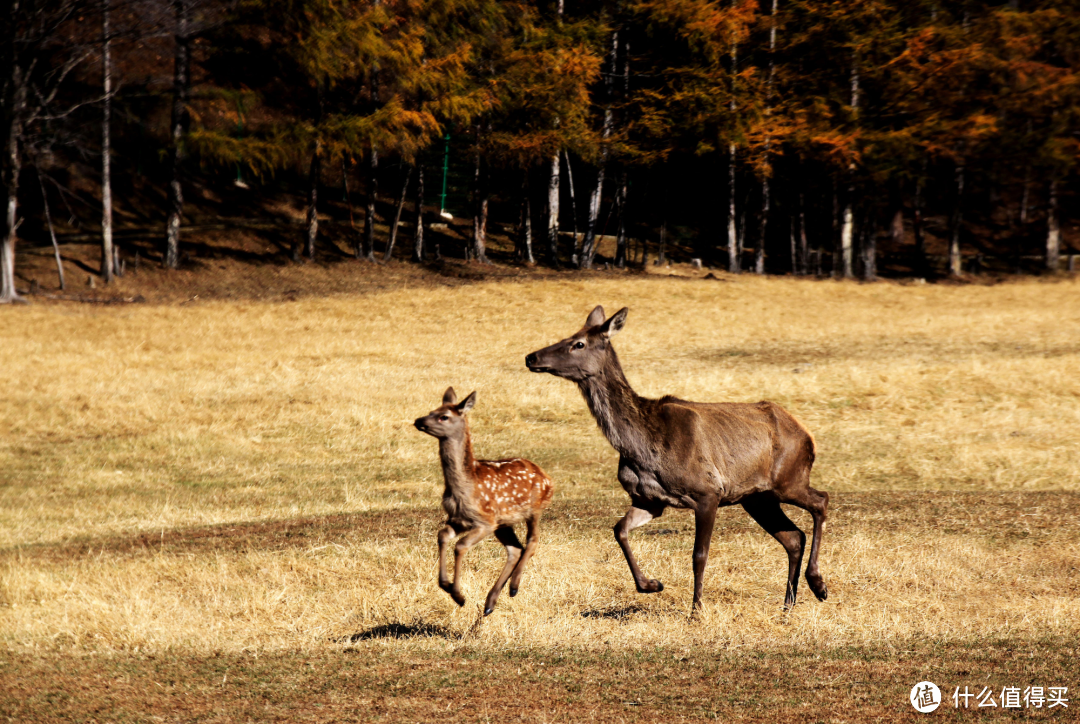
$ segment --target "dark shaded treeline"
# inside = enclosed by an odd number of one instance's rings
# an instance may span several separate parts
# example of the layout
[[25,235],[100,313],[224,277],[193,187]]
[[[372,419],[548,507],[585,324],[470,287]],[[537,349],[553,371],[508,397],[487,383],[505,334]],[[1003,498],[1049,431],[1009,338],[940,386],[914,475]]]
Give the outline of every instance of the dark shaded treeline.
[[[327,239],[319,218],[347,213],[353,229],[336,249],[370,261],[398,256],[420,262],[443,254],[429,228],[441,211],[473,219],[470,240],[454,253],[485,263],[491,219],[513,226],[517,260],[561,266],[628,265],[692,256],[733,271],[875,277],[880,269],[919,276],[956,275],[996,264],[1015,270],[1059,269],[1070,243],[1077,154],[1080,2],[1066,0],[991,2],[831,2],[812,0],[680,0],[516,2],[477,0],[0,0],[0,131],[5,209],[0,257],[0,300],[14,300],[15,236],[48,243],[52,229],[100,233],[104,280],[120,270],[110,216],[122,227],[160,228],[160,262],[171,268],[182,262],[182,221],[195,215],[257,218],[288,197],[304,196],[307,219],[289,243],[292,259],[312,258]],[[199,189],[196,209],[184,197]]]

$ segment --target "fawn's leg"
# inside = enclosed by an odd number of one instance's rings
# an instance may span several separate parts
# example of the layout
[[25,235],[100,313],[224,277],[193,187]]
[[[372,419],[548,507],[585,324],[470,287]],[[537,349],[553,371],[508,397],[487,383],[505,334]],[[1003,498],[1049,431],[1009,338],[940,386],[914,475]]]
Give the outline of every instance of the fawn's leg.
[[512,527],[507,526],[496,529],[495,536],[506,548],[507,556],[507,561],[500,575],[486,598],[484,616],[489,615],[493,610],[500,594],[516,565],[522,556],[522,546]]
[[466,600],[460,589],[460,577],[461,565],[465,554],[477,543],[493,531],[490,527],[478,527],[467,531],[463,537],[457,541],[455,547],[454,578],[450,594],[453,599],[459,606],[463,606]]
[[446,548],[455,535],[454,529],[447,523],[440,528],[437,535],[439,555],[439,586],[445,591],[449,593],[452,589],[452,583],[447,573],[446,558]]
[[528,561],[534,555],[538,540],[538,531],[540,518],[542,513],[538,512],[526,520],[527,528],[527,537],[526,546],[523,554],[517,563],[510,581],[509,596],[516,596],[523,574],[524,569]]

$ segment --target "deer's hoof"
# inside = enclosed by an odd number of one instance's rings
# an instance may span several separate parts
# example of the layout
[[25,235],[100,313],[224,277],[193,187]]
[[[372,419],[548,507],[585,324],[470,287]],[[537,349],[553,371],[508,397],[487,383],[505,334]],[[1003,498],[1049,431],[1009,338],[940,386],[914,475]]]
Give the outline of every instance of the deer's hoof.
[[494,608],[493,606],[485,609],[484,614],[485,617],[489,615],[494,612]]
[[518,589],[516,586],[510,586],[508,590],[509,597],[513,597],[517,595]]
[[827,587],[824,581],[818,574],[814,576],[807,576],[807,581],[812,591],[819,601],[826,601],[828,593]]
[[465,605],[466,599],[462,594],[451,591],[450,594],[452,598],[460,607]]
[[637,589],[639,593],[656,593],[665,590],[663,585],[659,580],[651,579],[643,586],[638,586]]

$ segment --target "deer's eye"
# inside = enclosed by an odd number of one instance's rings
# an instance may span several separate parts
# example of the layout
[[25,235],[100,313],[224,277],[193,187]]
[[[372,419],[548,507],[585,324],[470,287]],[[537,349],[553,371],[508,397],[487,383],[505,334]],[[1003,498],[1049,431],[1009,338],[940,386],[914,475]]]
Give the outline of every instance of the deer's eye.
[[439,421],[444,422],[448,421],[449,417],[447,415],[443,415],[439,417]]
[[585,347],[585,343],[583,341],[579,340],[572,347],[573,350],[582,349]]

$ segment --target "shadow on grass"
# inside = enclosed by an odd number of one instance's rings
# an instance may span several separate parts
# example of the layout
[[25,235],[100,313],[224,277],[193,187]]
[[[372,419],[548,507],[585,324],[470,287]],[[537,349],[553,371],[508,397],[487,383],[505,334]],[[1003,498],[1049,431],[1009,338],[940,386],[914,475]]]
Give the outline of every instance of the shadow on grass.
[[337,639],[336,643],[353,643],[378,639],[399,639],[429,638],[460,639],[462,634],[453,632],[445,627],[433,624],[423,623],[404,624],[395,622],[381,625]]
[[591,619],[623,620],[628,618],[635,614],[644,612],[648,609],[639,605],[631,605],[621,607],[606,609],[592,609],[581,612],[581,617]]

